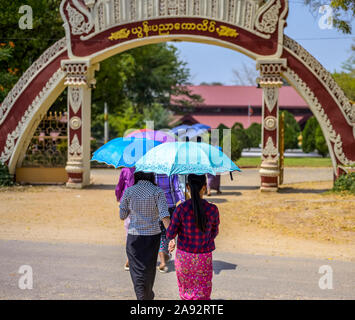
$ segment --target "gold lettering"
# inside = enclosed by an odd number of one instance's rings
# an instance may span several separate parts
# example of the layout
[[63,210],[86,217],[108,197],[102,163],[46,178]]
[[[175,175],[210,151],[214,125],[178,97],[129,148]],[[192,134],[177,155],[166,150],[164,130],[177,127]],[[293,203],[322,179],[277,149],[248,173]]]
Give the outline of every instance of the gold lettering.
[[144,21],[143,24],[143,31],[145,32],[145,36],[148,37],[149,35],[150,28],[148,24],[150,24],[146,21]]
[[125,28],[123,28],[116,32],[110,34],[112,35],[107,39],[112,40],[116,40],[128,38],[129,34],[130,36],[130,31]]
[[221,25],[217,30],[216,30],[219,36],[231,37],[235,38],[239,35],[235,29],[230,28],[226,26]]
[[216,22],[214,21],[210,21],[210,25],[208,31],[212,33],[215,31],[215,26]]
[[208,30],[208,26],[209,22],[208,20],[203,20],[202,24],[201,31],[207,31]]
[[236,38],[239,34],[236,29],[231,28],[223,25],[219,25],[216,29],[216,21],[212,21],[205,19],[199,24],[189,22],[181,23],[165,23],[149,25],[149,21],[144,21],[141,26],[134,27],[129,30],[125,28],[119,30],[111,34],[111,36],[107,39],[112,40],[125,39],[129,37],[131,33],[139,38],[146,37],[150,37],[150,32],[154,32],[160,35],[169,35],[171,31],[187,30],[192,31],[196,30],[204,32],[208,32],[212,33],[216,31],[220,37],[229,37]]
[[143,31],[142,27],[135,27],[137,28],[132,28],[132,32],[133,34],[137,34],[138,39],[139,38],[142,38],[143,36],[142,30]]

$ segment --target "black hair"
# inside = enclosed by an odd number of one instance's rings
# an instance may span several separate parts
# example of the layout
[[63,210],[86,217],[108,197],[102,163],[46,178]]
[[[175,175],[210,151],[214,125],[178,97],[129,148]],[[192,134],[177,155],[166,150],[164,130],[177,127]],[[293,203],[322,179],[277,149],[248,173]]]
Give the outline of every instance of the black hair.
[[150,172],[147,173],[142,171],[139,171],[134,173],[134,184],[135,184],[139,183],[137,182],[143,180],[148,181],[156,185],[155,181],[155,177],[154,173]]
[[202,200],[200,196],[200,192],[202,188],[202,187],[206,185],[206,176],[204,175],[199,175],[191,174],[189,175],[188,176],[188,182],[187,182],[190,188],[191,198],[194,215],[197,227],[203,232],[206,230],[207,220],[202,204]]

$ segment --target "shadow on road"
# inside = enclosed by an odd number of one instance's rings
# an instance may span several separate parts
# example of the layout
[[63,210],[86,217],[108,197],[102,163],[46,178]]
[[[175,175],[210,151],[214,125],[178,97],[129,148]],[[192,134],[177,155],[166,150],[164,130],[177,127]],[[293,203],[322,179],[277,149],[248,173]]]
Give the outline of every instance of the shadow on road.
[[[236,270],[238,265],[218,260],[213,260],[213,268],[214,274],[219,274],[224,270]],[[167,264],[168,268],[168,273],[173,272],[175,272],[175,265],[174,260],[170,260]]]
[[301,193],[308,194],[320,194],[329,191],[329,189],[309,189],[299,188],[301,189],[289,187],[284,187],[286,188],[280,188],[278,192],[284,194],[293,194],[291,193],[298,194],[303,194]]
[[106,184],[93,184],[91,185],[86,187],[86,189],[97,190],[115,190],[116,185]]
[[221,189],[224,194],[223,190],[236,190],[234,191],[241,190],[257,190],[261,187],[259,186],[222,186]]

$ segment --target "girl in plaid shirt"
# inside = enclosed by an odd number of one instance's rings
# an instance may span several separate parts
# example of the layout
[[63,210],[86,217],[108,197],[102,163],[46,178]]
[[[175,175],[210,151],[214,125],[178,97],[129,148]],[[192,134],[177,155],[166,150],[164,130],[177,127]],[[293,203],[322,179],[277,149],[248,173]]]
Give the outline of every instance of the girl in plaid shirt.
[[[212,252],[215,248],[214,240],[218,234],[219,220],[219,212],[217,206],[203,199],[203,195],[207,188],[205,175],[197,175],[189,174],[188,179],[187,188],[192,198],[184,202],[177,207],[174,212],[169,226],[166,233],[167,239],[173,239],[178,236],[177,250],[175,258],[175,266],[180,297],[184,300],[209,300],[212,289],[212,277],[213,273],[212,264]],[[170,252],[174,249],[174,243],[172,240],[169,245]]]

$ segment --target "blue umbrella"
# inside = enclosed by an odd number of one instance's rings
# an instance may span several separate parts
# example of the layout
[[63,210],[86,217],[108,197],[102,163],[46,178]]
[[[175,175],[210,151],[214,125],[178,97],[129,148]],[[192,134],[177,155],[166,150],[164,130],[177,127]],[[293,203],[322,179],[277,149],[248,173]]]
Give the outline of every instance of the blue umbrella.
[[116,138],[108,142],[97,150],[94,153],[91,161],[96,161],[105,163],[109,165],[112,165],[116,168],[121,167],[133,167],[138,160],[148,151],[153,148],[161,144],[161,142],[143,138],[125,137],[119,137],[121,138]]
[[211,129],[211,127],[207,125],[198,123],[191,126],[192,127],[202,130],[207,130]]
[[160,174],[172,175],[175,174],[196,174],[200,175],[208,173],[215,175],[219,173],[230,171],[241,171],[226,154],[225,154],[217,147],[202,142],[198,143],[194,142],[170,142],[162,144],[147,152],[142,158],[138,160],[135,166],[137,171],[152,172]]
[[191,126],[187,125],[181,125],[176,127],[175,127],[171,129],[172,132],[177,135],[179,130],[186,130]]
[[180,140],[185,141],[187,136],[187,138],[191,140],[196,137],[204,135],[210,127],[207,126],[202,124],[195,124],[190,126],[186,125],[183,125],[176,127],[170,130],[174,133],[174,134],[178,136]]

